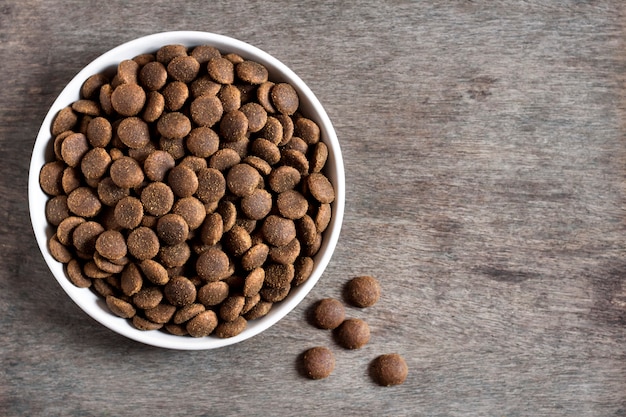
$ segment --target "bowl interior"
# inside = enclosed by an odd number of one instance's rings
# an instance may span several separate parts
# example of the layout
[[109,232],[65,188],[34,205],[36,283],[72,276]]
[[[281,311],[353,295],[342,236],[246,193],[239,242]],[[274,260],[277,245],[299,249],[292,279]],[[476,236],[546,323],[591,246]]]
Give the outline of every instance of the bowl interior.
[[[274,57],[251,45],[225,36],[205,32],[181,31],[154,34],[125,43],[105,53],[90,63],[75,76],[58,96],[45,117],[34,145],[29,173],[29,205],[31,220],[37,242],[44,258],[52,273],[64,290],[79,307],[95,320],[112,330],[131,339],[150,345],[166,348],[188,350],[211,349],[236,343],[256,335],[276,323],[293,309],[311,290],[328,264],[338,240],[343,217],[345,194],[344,168],[338,139],[328,116],[315,95],[297,75]],[[288,82],[298,91],[302,113],[319,124],[322,140],[327,144],[329,151],[325,172],[335,188],[336,198],[332,205],[332,220],[324,234],[322,246],[316,256],[314,269],[309,279],[302,285],[293,289],[285,300],[275,304],[267,316],[249,322],[247,329],[235,337],[223,339],[212,336],[201,338],[174,336],[161,331],[141,331],[134,328],[129,322],[110,313],[103,300],[90,290],[75,287],[67,278],[62,264],[52,258],[48,250],[47,242],[54,232],[45,217],[45,205],[48,197],[39,187],[39,171],[44,164],[53,159],[53,155],[50,127],[53,119],[59,110],[79,99],[79,92],[83,83],[89,76],[114,69],[120,61],[132,58],[143,53],[153,53],[160,47],[168,44],[182,44],[189,47],[205,44],[213,45],[222,52],[231,52],[260,63],[267,67],[272,81]]]

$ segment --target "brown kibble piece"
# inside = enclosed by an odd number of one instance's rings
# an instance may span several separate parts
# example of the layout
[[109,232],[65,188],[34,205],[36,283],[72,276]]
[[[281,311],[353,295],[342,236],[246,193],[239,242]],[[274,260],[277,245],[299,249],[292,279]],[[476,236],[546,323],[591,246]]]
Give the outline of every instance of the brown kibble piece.
[[110,156],[106,150],[98,147],[90,150],[84,155],[81,161],[81,171],[86,179],[99,179],[106,173],[112,161]]
[[82,223],[86,221],[84,218],[75,216],[69,216],[61,221],[58,226],[56,231],[56,235],[58,239],[63,245],[68,246],[72,244],[72,234],[75,228]]
[[55,234],[48,240],[48,248],[53,258],[59,262],[64,263],[68,263],[72,259],[72,255],[68,248],[60,243]]
[[199,289],[197,295],[198,301],[207,307],[215,306],[220,304],[228,297],[229,291],[229,286],[226,282],[222,281],[213,281],[215,282],[210,282],[203,286]]
[[163,297],[162,290],[158,287],[153,287],[150,286],[142,288],[139,292],[132,296],[132,301],[134,305],[138,308],[144,309],[148,309],[156,307],[162,301]]
[[181,109],[185,104],[189,96],[189,90],[188,86],[184,83],[179,81],[172,81],[167,84],[161,91],[164,98],[164,102],[165,108],[171,111],[177,111]]
[[253,133],[261,130],[266,123],[268,118],[267,111],[259,104],[254,102],[250,102],[245,104],[240,108],[241,112],[245,115],[248,120],[248,130]]
[[[194,317],[206,310],[205,306],[199,303],[192,303],[186,305],[181,308],[179,308],[173,317],[172,321],[176,324],[181,324],[186,322],[190,320]],[[195,292],[195,286],[194,289]]]
[[[130,297],[138,293],[142,289],[143,283],[143,278],[141,273],[139,269],[135,263],[128,263],[124,268],[121,274],[120,281],[121,290],[126,296]],[[156,304],[158,304],[159,300]]]
[[195,337],[204,337],[210,335],[214,331],[218,324],[218,320],[217,316],[215,312],[211,310],[207,310],[200,313],[193,318],[187,323],[185,327],[190,336]]
[[247,321],[243,316],[238,316],[235,320],[227,322],[223,322],[218,325],[215,329],[215,336],[222,338],[228,338],[233,337],[239,334],[244,331],[247,326]]
[[216,152],[210,157],[208,167],[216,169],[220,171],[225,171],[230,168],[240,163],[241,159],[240,155],[236,150],[228,148],[222,148]]
[[332,210],[330,204],[326,203],[320,205],[314,219],[314,222],[318,231],[318,232],[322,232],[326,230],[326,229],[330,223],[332,215]]
[[111,140],[112,136],[112,128],[111,124],[107,118],[101,117],[95,117],[89,121],[87,127],[86,136],[91,146],[96,147],[104,147],[108,145]]
[[168,44],[170,45],[165,45],[158,49],[155,55],[156,60],[164,65],[167,65],[173,59],[178,56],[183,56],[187,55],[187,47],[181,44]]
[[117,73],[117,77],[120,83],[129,84],[136,84],[139,70],[139,64],[133,60],[127,59],[122,61],[118,64]]
[[301,117],[295,121],[294,126],[294,135],[301,138],[309,145],[313,145],[319,142],[320,138],[320,130],[318,125],[313,121],[307,118]]
[[264,127],[260,130],[259,135],[264,138],[277,145],[279,145],[283,141],[284,135],[283,126],[281,122],[275,117],[269,116]]
[[114,89],[111,96],[111,104],[114,110],[123,116],[136,116],[142,109],[146,100],[146,94],[142,87],[136,84],[121,84]]
[[198,177],[198,189],[196,195],[202,202],[207,203],[219,201],[224,196],[226,189],[226,181],[223,175],[219,170],[212,168],[206,168],[199,171],[197,175]]
[[298,237],[300,238],[302,245],[309,246],[314,245],[317,238],[318,233],[315,224],[313,220],[310,216],[306,215],[296,221],[297,231]]
[[96,241],[95,247],[97,252],[105,258],[113,260],[119,259],[125,256],[127,252],[127,245],[124,236],[119,231],[111,230],[107,230],[99,235]]
[[212,58],[218,58],[222,56],[219,50],[213,46],[209,45],[200,45],[195,47],[194,47],[190,54],[192,56],[201,64],[205,64]]
[[204,95],[211,96],[215,96],[220,90],[222,85],[213,81],[209,75],[201,75],[193,81],[190,85],[190,91],[193,97],[196,98]]
[[246,197],[253,193],[259,183],[261,177],[257,170],[247,164],[244,163],[238,164],[230,168],[226,178],[226,182],[229,189],[234,195],[241,197]]
[[322,171],[326,163],[328,156],[328,149],[326,145],[322,142],[318,142],[313,149],[313,152],[311,156],[310,169],[311,173],[318,173]]
[[279,83],[272,87],[270,94],[272,102],[276,109],[281,113],[291,115],[299,108],[299,100],[298,95],[294,87],[287,83]]
[[99,91],[102,86],[108,82],[108,80],[106,76],[100,73],[89,76],[86,80],[81,87],[81,97],[87,99],[96,99]]
[[165,109],[165,99],[163,95],[157,91],[150,91],[147,95],[146,103],[144,109],[142,116],[143,120],[149,123],[156,122],[163,113]]
[[147,177],[152,181],[163,181],[167,172],[175,166],[175,160],[167,151],[157,150],[148,155],[144,162],[144,170]]
[[70,193],[77,188],[82,184],[82,177],[79,169],[70,167],[66,167],[63,171],[61,179],[61,186],[65,195]]
[[200,64],[194,57],[186,55],[186,56],[181,55],[173,58],[167,65],[167,73],[174,79],[185,83],[189,83],[195,79],[200,69]]
[[115,220],[122,228],[133,229],[139,225],[143,217],[143,205],[139,199],[131,196],[123,197],[115,206],[114,213]]
[[223,320],[227,322],[231,322],[239,317],[241,313],[245,303],[245,297],[241,295],[233,295],[226,298],[221,305],[219,311],[219,317]]
[[156,306],[145,310],[144,311],[146,318],[153,322],[163,324],[168,322],[172,317],[176,311],[176,307],[169,304],[161,303]]
[[67,131],[72,130],[78,121],[78,117],[72,109],[71,106],[67,106],[59,111],[59,112],[55,117],[52,123],[51,130],[51,135],[56,136],[63,132]]
[[110,167],[110,177],[116,185],[122,188],[131,188],[139,186],[143,182],[144,178],[143,170],[137,161],[127,156],[119,158],[113,162]]
[[119,298],[115,297],[111,295],[106,297],[106,303],[111,312],[120,317],[125,318],[131,318],[136,314],[136,310],[133,305]]
[[81,99],[74,102],[71,106],[74,111],[78,113],[83,115],[94,116],[99,116],[100,112],[100,109],[98,105],[95,101],[85,99]]
[[186,139],[186,148],[194,155],[203,158],[207,158],[219,150],[219,137],[213,130],[208,127],[204,127],[200,126],[192,130]]
[[88,221],[80,224],[75,228],[72,234],[72,242],[77,251],[89,255],[94,253],[95,249],[95,245],[97,238],[105,229],[98,223],[94,221]]
[[228,142],[234,142],[244,137],[248,130],[248,120],[244,113],[239,110],[234,110],[224,114],[220,122],[220,132],[223,139]]
[[[285,165],[290,166],[298,170],[301,175],[306,175],[309,171],[309,161],[304,153],[293,149],[283,149],[281,152],[281,162]],[[315,174],[318,175],[323,175],[321,174]]]
[[[263,265],[267,258],[269,253],[269,248],[266,244],[262,243],[258,243],[250,248],[241,258],[241,263],[243,268],[248,271],[259,267]],[[264,271],[263,276],[264,278]]]
[[192,282],[187,278],[182,276],[178,276],[169,280],[169,281],[164,288],[164,294],[169,303],[178,307],[182,307],[190,304],[194,302],[196,298],[196,288]]
[[209,60],[207,64],[207,70],[210,77],[215,81],[221,84],[232,84],[234,81],[234,66],[232,62],[224,58],[220,57],[216,57]]
[[256,294],[260,291],[263,286],[264,281],[265,277],[265,270],[260,267],[256,267],[247,275],[244,281],[243,292],[244,297],[250,297]]
[[300,255],[301,249],[300,241],[296,238],[286,245],[278,247],[273,246],[270,250],[269,255],[270,260],[275,263],[286,265],[295,263],[296,258]]
[[173,193],[178,197],[190,197],[197,191],[198,185],[198,179],[196,173],[191,169],[182,165],[178,165],[170,170],[168,174],[168,183]]
[[293,220],[287,219],[274,215],[270,215],[265,220],[262,227],[262,233],[268,243],[275,246],[282,246],[287,244],[296,237],[296,229]]
[[345,309],[343,305],[339,300],[331,298],[327,298],[319,301],[315,306],[313,312],[313,324],[318,328],[331,330],[337,328],[345,319]]
[[167,80],[167,72],[165,66],[161,63],[157,61],[153,61],[148,63],[142,67],[139,73],[139,81],[143,87],[150,91],[156,91],[161,89],[165,84]]
[[216,211],[221,215],[223,222],[223,231],[226,232],[230,230],[236,223],[237,217],[237,209],[232,201],[223,200],[219,202]]
[[244,158],[242,161],[253,167],[261,174],[264,176],[266,176],[270,174],[273,168],[264,160],[256,156],[250,155]]
[[107,83],[103,85],[100,89],[99,95],[99,99],[100,105],[104,113],[110,116],[114,111],[112,103],[112,97],[113,89],[112,85]]
[[293,220],[301,218],[307,213],[309,205],[307,200],[300,192],[293,190],[287,190],[287,191],[280,193],[277,198],[276,205],[281,216]]
[[157,236],[153,230],[147,227],[141,226],[131,231],[128,236],[127,243],[129,253],[137,259],[141,260],[145,260],[153,258],[158,254],[160,246]]
[[297,286],[301,285],[309,278],[312,273],[314,265],[313,259],[309,257],[302,256],[297,259],[294,263],[294,270],[295,268],[294,278],[291,285]]
[[241,106],[241,92],[236,86],[232,85],[223,85],[217,95],[222,105],[223,111],[226,113],[234,110],[238,110]]
[[85,217],[94,217],[100,212],[102,205],[95,191],[89,187],[79,187],[71,192],[67,198],[67,205],[70,211],[78,216]]
[[381,290],[380,285],[374,277],[370,276],[360,276],[352,279],[344,286],[344,297],[348,303],[354,306],[362,308],[369,307],[375,304],[379,300]]
[[302,358],[303,373],[308,377],[315,380],[327,378],[333,372],[335,365],[335,361],[334,356],[331,350],[325,347],[320,346],[309,349],[303,353]]
[[243,227],[235,225],[227,232],[225,234],[222,240],[226,250],[234,257],[238,257],[242,255],[252,246],[251,239],[250,235]]
[[178,267],[182,267],[187,262],[191,255],[191,250],[189,246],[186,242],[182,242],[174,245],[161,246],[159,253],[159,257],[164,266],[170,268]]
[[288,288],[290,284],[294,277],[295,272],[293,264],[284,265],[280,264],[271,264],[264,267],[265,271],[265,276],[264,285],[269,288]]
[[222,250],[215,248],[209,248],[198,256],[196,264],[196,270],[199,276],[206,281],[217,281],[226,278],[229,273],[229,266],[230,262],[228,257]]
[[235,69],[237,77],[241,80],[248,83],[253,84],[260,84],[266,82],[268,79],[268,72],[266,68],[261,64],[254,61],[248,61],[246,60],[236,65]]
[[349,349],[359,349],[369,342],[370,336],[370,332],[369,327],[365,321],[357,318],[349,318],[344,321],[336,330],[335,336],[338,343],[343,347]]
[[172,209],[172,213],[180,215],[186,222],[190,230],[194,230],[201,226],[206,216],[206,211],[204,206],[201,201],[194,197],[185,197],[187,198],[182,198],[176,201]]
[[268,81],[263,83],[258,87],[257,92],[257,98],[259,102],[263,107],[267,113],[276,113],[276,110],[273,105],[270,98],[270,91],[275,85],[272,81]]
[[207,215],[201,228],[200,237],[202,241],[205,245],[214,245],[219,242],[223,235],[224,230],[224,226],[222,216],[218,213],[212,213]]
[[39,183],[43,191],[48,194],[54,196],[63,194],[62,179],[66,165],[61,161],[53,161],[45,164],[40,171],[39,178]]
[[59,195],[52,198],[46,202],[45,207],[45,215],[48,222],[53,225],[57,226],[66,218],[70,216],[69,209],[67,203],[67,196],[63,195]]
[[86,136],[81,133],[73,133],[66,137],[61,144],[61,154],[64,162],[71,167],[75,167],[79,165],[83,157],[89,149],[89,145]]
[[160,134],[166,138],[171,139],[182,139],[191,132],[191,123],[188,117],[181,113],[177,112],[170,112],[162,115],[157,122],[157,128]]
[[281,157],[281,153],[277,145],[269,140],[263,138],[259,138],[252,141],[250,148],[250,152],[254,155],[266,161],[270,165],[274,165],[280,161]]
[[403,357],[396,353],[391,353],[378,356],[370,363],[370,375],[375,382],[382,386],[392,386],[404,383],[408,375],[408,367]]
[[320,173],[311,173],[307,178],[307,187],[309,191],[314,198],[321,203],[330,203],[334,201],[335,197],[335,192],[333,187],[331,183],[326,176]]
[[82,271],[82,268],[79,261],[75,259],[71,259],[67,264],[66,270],[69,278],[72,283],[77,287],[82,288],[86,288],[90,287],[92,283],[91,279],[85,276]]
[[250,219],[260,220],[266,217],[272,209],[272,197],[270,193],[263,189],[255,189],[252,193],[241,200],[240,206],[243,213],[246,216]]
[[175,245],[186,241],[189,234],[189,228],[183,217],[177,214],[169,213],[159,218],[156,227],[157,234],[160,240],[167,245]]
[[117,128],[117,134],[122,143],[123,143],[130,148],[135,149],[141,148],[147,145],[150,141],[150,134],[148,126],[140,117],[128,117],[123,119],[122,119]]
[[171,188],[167,184],[160,182],[152,182],[143,189],[141,193],[141,201],[144,207],[144,210],[148,213],[155,216],[161,216],[167,214],[172,208],[174,201],[174,194]]
[[163,323],[156,323],[142,317],[138,315],[134,315],[132,319],[133,326],[139,330],[145,331],[152,330],[157,330],[163,328]]

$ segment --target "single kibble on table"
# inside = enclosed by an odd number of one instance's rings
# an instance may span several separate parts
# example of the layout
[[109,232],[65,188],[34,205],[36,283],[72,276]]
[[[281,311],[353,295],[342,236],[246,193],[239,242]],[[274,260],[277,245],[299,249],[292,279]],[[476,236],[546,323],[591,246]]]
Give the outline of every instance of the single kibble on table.
[[344,322],[345,318],[345,309],[343,305],[339,300],[331,298],[321,299],[314,307],[313,314],[313,322],[316,327],[323,329],[327,329],[331,330],[336,328]]
[[332,374],[335,366],[335,360],[334,355],[330,349],[322,346],[318,346],[309,349],[302,354],[302,365],[305,375],[310,378],[317,380],[326,378]]
[[[190,48],[176,44],[120,61],[112,73],[90,75],[82,86],[79,99],[61,109],[51,122],[51,157],[41,169],[39,179],[42,191],[48,195],[44,215],[53,229],[47,245],[54,259],[66,265],[68,279],[79,288],[91,288],[105,300],[113,314],[127,318],[134,327],[143,331],[160,329],[181,337],[233,337],[246,329],[248,321],[266,316],[274,306],[312,275],[315,255],[322,244],[322,233],[330,222],[335,191],[324,172],[329,149],[320,139],[320,127],[302,112],[297,90],[287,83],[270,81],[267,67],[232,53],[223,53],[208,44]],[[344,316],[325,327],[338,326]]]
[[359,349],[369,342],[370,338],[370,330],[368,324],[363,320],[356,318],[350,318],[343,321],[335,330],[335,337],[338,344],[347,349]]
[[344,297],[348,303],[354,306],[362,308],[373,306],[378,301],[380,297],[381,290],[379,282],[373,276],[360,276],[352,279],[344,286]]
[[370,374],[373,380],[378,384],[382,386],[391,386],[403,384],[408,376],[408,367],[403,357],[396,353],[391,353],[378,356],[370,363]]

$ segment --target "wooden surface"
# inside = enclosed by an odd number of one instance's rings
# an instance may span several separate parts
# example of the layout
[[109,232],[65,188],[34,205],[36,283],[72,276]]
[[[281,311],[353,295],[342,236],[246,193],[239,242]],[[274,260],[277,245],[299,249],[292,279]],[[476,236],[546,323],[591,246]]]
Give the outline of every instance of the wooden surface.
[[[66,1],[4,0],[0,5],[0,217],[0,414],[10,416],[227,415],[300,416],[626,416],[626,187],[626,107],[624,85],[626,69],[626,7],[621,0],[497,1],[224,2],[120,1]],[[34,139],[47,109],[64,86],[86,63],[114,46],[140,36],[167,30],[204,30],[232,36],[264,49],[286,63],[308,83],[325,107],[337,131],[343,150],[347,184],[346,215],[338,248],[319,284],[298,308],[266,332],[241,344],[213,351],[181,352],[149,347],[123,338],[97,324],[74,305],[50,274],[34,241],[27,208],[27,169]],[[343,283],[359,274],[372,274],[380,279],[384,294],[378,305],[366,310],[349,309],[347,314],[367,320],[372,330],[372,341],[358,352],[338,348],[328,333],[313,328],[306,321],[307,309],[321,297],[339,297]],[[382,388],[371,382],[366,368],[375,355],[395,351],[406,357],[411,372],[404,386]],[[301,352],[314,345],[330,346],[338,362],[331,378],[311,382],[299,374],[296,360]]]

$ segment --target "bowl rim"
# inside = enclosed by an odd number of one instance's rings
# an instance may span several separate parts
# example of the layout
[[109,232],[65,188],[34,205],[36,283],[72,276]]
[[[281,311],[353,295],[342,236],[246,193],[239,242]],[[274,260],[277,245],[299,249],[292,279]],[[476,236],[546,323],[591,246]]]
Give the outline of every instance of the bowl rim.
[[[109,50],[93,60],[77,73],[57,96],[44,118],[34,143],[29,168],[28,190],[29,212],[37,244],[50,271],[68,296],[89,316],[107,328],[132,340],[156,347],[180,350],[205,350],[227,346],[249,339],[274,325],[295,308],[306,296],[319,280],[330,260],[337,244],[343,220],[345,201],[345,173],[340,145],[334,128],[325,110],[315,95],[304,81],[286,65],[268,53],[243,41],[228,36],[202,31],[167,31],[140,37],[126,42]],[[329,147],[329,156],[327,164],[327,175],[335,187],[336,197],[332,204],[332,219],[324,235],[322,246],[315,258],[314,269],[309,279],[299,286],[292,289],[288,297],[273,307],[268,315],[249,322],[246,330],[234,337],[221,339],[214,336],[196,338],[171,335],[163,331],[144,331],[134,328],[127,319],[120,318],[110,313],[103,299],[88,288],[78,288],[67,278],[63,265],[52,257],[48,249],[48,240],[52,234],[52,230],[45,217],[45,203],[50,197],[39,187],[39,173],[42,166],[52,158],[50,125],[58,111],[79,98],[80,87],[86,78],[94,74],[113,68],[123,59],[130,59],[143,53],[153,53],[160,47],[169,44],[182,44],[189,47],[205,44],[212,45],[224,53],[235,53],[246,59],[254,60],[265,65],[268,69],[272,81],[289,82],[299,93],[301,106],[306,107],[305,114],[319,124],[322,140]]]

